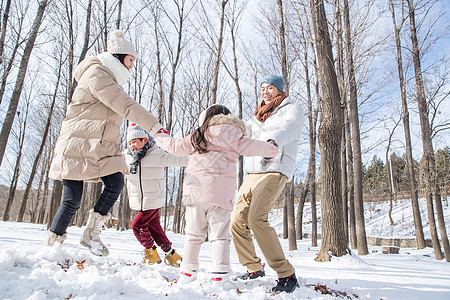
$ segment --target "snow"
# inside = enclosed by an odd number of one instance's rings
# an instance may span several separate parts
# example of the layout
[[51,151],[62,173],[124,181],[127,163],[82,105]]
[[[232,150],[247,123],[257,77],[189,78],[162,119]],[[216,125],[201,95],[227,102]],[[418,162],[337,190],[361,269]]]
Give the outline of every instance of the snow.
[[[431,247],[420,250],[413,248],[400,248],[400,254],[382,254],[382,246],[369,246],[369,255],[359,256],[355,253],[341,257],[333,257],[331,262],[316,262],[314,258],[321,247],[311,247],[311,239],[297,240],[298,251],[288,251],[288,240],[280,239],[283,249],[294,267],[302,285],[291,294],[282,293],[272,296],[269,291],[276,284],[277,274],[266,265],[266,277],[248,282],[236,281],[238,289],[226,290],[211,284],[208,270],[211,260],[211,248],[209,242],[203,245],[199,256],[200,266],[197,280],[183,287],[178,284],[179,269],[162,264],[150,266],[142,263],[142,247],[135,238],[131,230],[125,231],[106,229],[101,234],[102,240],[111,251],[108,257],[96,257],[79,243],[83,228],[69,227],[67,240],[61,245],[49,248],[43,244],[47,234],[45,225],[0,221],[0,299],[140,299],[349,299],[450,299],[450,263],[436,260]],[[387,215],[388,207],[386,203],[366,204],[366,231],[368,236],[413,238],[414,232],[409,201],[396,201],[393,213],[394,225],[390,227]],[[278,233],[282,232],[282,212],[274,209],[270,216],[270,221]],[[169,232],[168,236],[179,253],[183,254],[184,235]],[[245,273],[245,268],[240,265],[232,243],[231,256],[233,275]],[[324,295],[313,288],[319,284],[348,296]],[[309,232],[309,207],[305,206],[304,231]],[[450,208],[444,204],[447,231],[449,232]],[[425,209],[422,213],[425,236],[429,238]],[[426,208],[425,202],[421,200],[420,208]],[[159,248],[159,255],[165,255]],[[264,259],[257,247],[258,254]]]

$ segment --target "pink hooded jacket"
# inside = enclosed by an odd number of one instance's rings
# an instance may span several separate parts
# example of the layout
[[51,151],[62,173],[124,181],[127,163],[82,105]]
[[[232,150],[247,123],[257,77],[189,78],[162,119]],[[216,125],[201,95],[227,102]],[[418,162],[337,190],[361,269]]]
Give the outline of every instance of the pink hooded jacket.
[[212,117],[210,121],[206,136],[208,141],[207,148],[208,152],[202,154],[195,152],[191,142],[191,134],[181,139],[176,139],[164,133],[156,134],[154,138],[158,146],[170,153],[177,155],[184,156],[190,155],[183,186],[183,202],[186,206],[194,204],[204,203],[216,205],[231,211],[233,207],[233,203],[237,187],[237,182],[236,165],[239,155],[250,156],[255,156],[272,157],[278,154],[278,148],[269,142],[253,140],[245,137],[245,126],[241,120],[231,115],[224,115],[220,114]]

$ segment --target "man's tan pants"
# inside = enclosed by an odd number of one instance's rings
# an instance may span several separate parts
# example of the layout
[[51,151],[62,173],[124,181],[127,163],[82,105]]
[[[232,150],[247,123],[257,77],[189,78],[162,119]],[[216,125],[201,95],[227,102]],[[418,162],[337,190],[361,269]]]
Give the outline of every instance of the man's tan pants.
[[245,179],[239,190],[237,199],[232,213],[231,226],[231,231],[236,250],[241,264],[247,267],[248,272],[254,272],[262,269],[261,259],[257,256],[250,231],[251,230],[266,260],[271,268],[275,270],[280,278],[289,276],[293,274],[295,270],[288,260],[286,259],[275,230],[270,225],[268,221],[268,215],[273,206],[275,201],[281,193],[286,183],[287,179],[285,175],[278,173],[264,173],[260,174],[248,174]]

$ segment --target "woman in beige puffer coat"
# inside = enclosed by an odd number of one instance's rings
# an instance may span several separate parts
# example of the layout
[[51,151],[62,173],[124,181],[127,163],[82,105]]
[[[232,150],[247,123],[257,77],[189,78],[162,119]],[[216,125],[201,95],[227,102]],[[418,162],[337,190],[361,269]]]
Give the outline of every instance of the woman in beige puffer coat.
[[136,52],[132,43],[125,39],[122,31],[118,30],[111,33],[108,43],[108,51],[95,56],[84,59],[76,68],[75,75],[78,84],[67,110],[55,148],[49,176],[54,179],[63,181],[63,200],[53,220],[52,225],[48,232],[47,244],[52,246],[57,242],[62,243],[67,235],[66,230],[80,206],[84,181],[103,181],[104,189],[93,209],[91,210],[87,225],[80,242],[84,246],[88,247],[94,255],[105,256],[109,254],[108,250],[100,240],[99,236],[103,223],[110,218],[109,212],[122,191],[124,184],[124,175],[127,171],[127,166],[121,154],[119,142],[121,126],[124,118],[136,123],[149,132],[155,132],[162,127],[158,122],[157,118],[130,97],[120,86],[128,80],[133,63],[136,58]]

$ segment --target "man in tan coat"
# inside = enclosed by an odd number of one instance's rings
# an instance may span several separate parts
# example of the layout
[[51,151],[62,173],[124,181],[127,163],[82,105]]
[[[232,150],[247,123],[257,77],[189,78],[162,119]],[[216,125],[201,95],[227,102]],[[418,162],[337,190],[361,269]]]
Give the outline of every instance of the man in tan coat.
[[66,230],[80,206],[84,181],[97,181],[101,179],[104,185],[104,189],[90,214],[86,227],[80,242],[84,246],[88,247],[93,254],[100,256],[105,256],[109,254],[108,250],[102,242],[99,237],[104,222],[110,218],[109,212],[122,191],[124,184],[124,174],[128,171],[127,166],[122,156],[119,143],[120,129],[124,118],[136,123],[146,130],[153,133],[161,128],[157,118],[130,97],[121,87],[129,78],[131,69],[136,58],[136,52],[132,43],[126,40],[122,31],[118,30],[111,33],[108,43],[108,51],[95,56],[84,59],[77,67],[75,71],[75,78],[78,84],[67,110],[55,148],[55,154],[52,162],[49,176],[54,179],[63,181],[63,200],[53,220],[51,227],[48,232],[47,245],[52,246],[57,242],[62,243],[67,235]]

